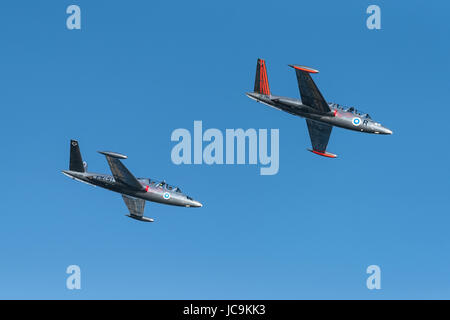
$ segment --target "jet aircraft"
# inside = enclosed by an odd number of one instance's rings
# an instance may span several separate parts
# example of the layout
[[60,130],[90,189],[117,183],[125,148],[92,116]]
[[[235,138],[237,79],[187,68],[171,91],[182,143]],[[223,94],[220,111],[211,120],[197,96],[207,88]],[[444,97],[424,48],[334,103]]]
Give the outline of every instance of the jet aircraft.
[[112,175],[87,172],[87,163],[83,162],[78,142],[75,140],[70,140],[70,159],[69,170],[62,170],[63,174],[75,180],[92,185],[101,187],[121,194],[126,205],[129,211],[128,217],[145,222],[152,222],[155,220],[144,216],[145,201],[150,201],[170,205],[186,207],[202,207],[201,203],[184,194],[179,188],[168,185],[165,181],[158,181],[147,178],[135,178],[120,160],[128,157],[118,153],[106,151],[98,151],[105,156],[111,169]]
[[293,98],[272,95],[269,86],[265,61],[262,59],[258,59],[255,79],[254,92],[245,93],[248,97],[256,101],[297,116],[305,118],[310,136],[312,148],[308,150],[318,155],[331,158],[335,158],[338,156],[326,151],[329,139],[333,126],[339,127],[356,131],[377,134],[391,135],[392,131],[375,121],[366,113],[364,114],[359,112],[353,107],[343,107],[338,104],[326,102],[310,75],[312,73],[318,73],[319,71],[308,67],[297,65],[288,65],[295,69],[301,97],[301,100]]

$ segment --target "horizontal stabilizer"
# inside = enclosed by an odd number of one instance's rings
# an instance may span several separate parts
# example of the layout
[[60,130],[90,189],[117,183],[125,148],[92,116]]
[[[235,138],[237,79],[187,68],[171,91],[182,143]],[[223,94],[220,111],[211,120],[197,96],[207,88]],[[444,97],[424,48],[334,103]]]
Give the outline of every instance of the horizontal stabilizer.
[[62,173],[66,176],[74,180],[90,185],[95,187],[97,186],[87,181],[85,181],[79,178],[77,178],[76,173],[76,171],[70,171],[62,170]]

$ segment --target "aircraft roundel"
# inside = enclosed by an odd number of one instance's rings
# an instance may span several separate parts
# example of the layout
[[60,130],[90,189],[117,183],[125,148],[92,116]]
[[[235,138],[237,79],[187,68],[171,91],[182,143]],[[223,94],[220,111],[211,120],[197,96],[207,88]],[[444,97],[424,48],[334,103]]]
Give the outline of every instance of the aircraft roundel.
[[170,200],[170,194],[167,192],[166,191],[163,195],[164,199],[168,200],[169,198]]
[[361,123],[361,119],[358,117],[354,117],[352,120],[352,124],[355,126],[359,126]]

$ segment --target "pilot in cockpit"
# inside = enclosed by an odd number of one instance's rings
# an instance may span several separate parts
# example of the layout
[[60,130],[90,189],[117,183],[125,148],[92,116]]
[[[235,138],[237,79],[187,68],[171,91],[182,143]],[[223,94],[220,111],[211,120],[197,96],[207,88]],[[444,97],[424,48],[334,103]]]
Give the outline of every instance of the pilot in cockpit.
[[157,187],[164,188],[166,184],[165,181],[163,181],[159,183],[158,182]]

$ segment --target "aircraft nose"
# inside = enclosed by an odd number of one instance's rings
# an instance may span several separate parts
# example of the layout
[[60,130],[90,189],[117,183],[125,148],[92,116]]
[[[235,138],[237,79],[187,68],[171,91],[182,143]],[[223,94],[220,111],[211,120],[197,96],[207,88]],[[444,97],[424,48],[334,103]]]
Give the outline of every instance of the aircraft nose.
[[195,201],[194,199],[192,206],[195,207],[202,207],[203,206],[202,203],[198,202],[200,201]]
[[383,128],[383,133],[386,134],[390,135],[393,134],[393,131],[387,128]]

